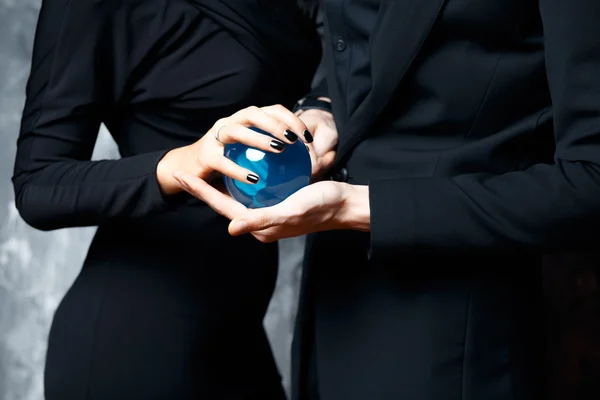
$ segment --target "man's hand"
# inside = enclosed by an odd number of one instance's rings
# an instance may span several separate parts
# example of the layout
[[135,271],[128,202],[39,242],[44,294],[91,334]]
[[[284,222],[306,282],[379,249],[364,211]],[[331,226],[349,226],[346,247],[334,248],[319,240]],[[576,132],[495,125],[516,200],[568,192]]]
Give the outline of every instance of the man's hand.
[[314,109],[304,111],[300,111],[296,114],[304,123],[308,129],[314,135],[314,140],[311,145],[314,152],[312,170],[313,180],[319,180],[322,176],[333,163],[335,156],[335,152],[338,142],[338,134],[334,120],[333,115],[326,111]]
[[175,174],[175,177],[186,191],[205,202],[217,212],[231,220],[229,227],[229,233],[234,236],[250,233],[262,242],[266,243],[319,231],[343,229],[350,229],[362,231],[370,231],[369,195],[367,186],[357,186],[331,181],[317,182],[298,191],[281,203],[271,207],[255,209],[249,209],[226,194],[216,189],[198,177],[188,174]]

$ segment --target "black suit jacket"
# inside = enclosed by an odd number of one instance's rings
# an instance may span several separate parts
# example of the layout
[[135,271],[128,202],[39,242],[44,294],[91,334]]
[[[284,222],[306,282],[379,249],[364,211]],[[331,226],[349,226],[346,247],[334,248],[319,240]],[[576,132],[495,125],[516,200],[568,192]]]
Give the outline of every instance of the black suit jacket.
[[354,113],[348,113],[341,98],[333,62],[335,33],[326,32],[327,84],[340,136],[336,176],[356,184],[370,185],[371,233],[332,232],[313,235],[309,240],[295,343],[294,381],[296,398],[302,398],[307,366],[307,352],[316,344],[318,375],[322,399],[538,399],[542,371],[537,353],[541,344],[539,254],[542,250],[592,245],[600,218],[600,6],[597,0],[399,0],[383,2],[377,27],[371,38],[372,90]]

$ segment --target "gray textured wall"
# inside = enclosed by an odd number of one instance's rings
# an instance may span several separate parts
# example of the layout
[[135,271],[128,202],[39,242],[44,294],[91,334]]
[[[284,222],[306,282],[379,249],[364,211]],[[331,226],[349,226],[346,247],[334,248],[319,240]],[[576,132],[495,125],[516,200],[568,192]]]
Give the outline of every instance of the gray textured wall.
[[[48,233],[39,232],[25,225],[15,210],[12,187],[10,182],[21,110],[24,102],[24,89],[28,74],[32,43],[40,0],[0,0],[0,400],[41,400],[43,396],[42,378],[48,329],[54,312],[64,293],[71,284],[79,270],[94,230],[90,228],[62,230]],[[265,322],[287,387],[289,384],[289,351],[300,270],[302,239],[281,243],[282,262],[277,287]],[[116,149],[107,132],[102,130],[93,158],[116,157]]]

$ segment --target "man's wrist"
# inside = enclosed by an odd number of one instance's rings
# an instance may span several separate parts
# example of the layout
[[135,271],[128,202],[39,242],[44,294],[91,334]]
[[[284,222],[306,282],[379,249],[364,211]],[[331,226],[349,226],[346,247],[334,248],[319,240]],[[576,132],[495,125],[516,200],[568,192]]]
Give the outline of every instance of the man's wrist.
[[296,112],[296,116],[301,117],[313,116],[316,117],[333,121],[333,116],[331,112],[325,111],[321,109],[309,109],[305,110],[300,110]]
[[292,111],[297,115],[309,110],[319,110],[330,113],[332,112],[331,105],[331,99],[326,97],[318,96],[320,97],[311,97],[309,96],[299,100],[294,106]]
[[338,216],[340,224],[343,229],[353,230],[366,232],[370,232],[370,215],[369,192],[369,187],[365,185],[352,185],[345,183],[341,183],[343,190],[343,201]]

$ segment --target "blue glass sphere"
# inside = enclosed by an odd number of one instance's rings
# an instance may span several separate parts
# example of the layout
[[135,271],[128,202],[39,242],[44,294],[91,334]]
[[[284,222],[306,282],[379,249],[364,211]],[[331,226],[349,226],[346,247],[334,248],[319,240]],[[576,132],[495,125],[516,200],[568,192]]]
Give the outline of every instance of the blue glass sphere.
[[[246,183],[224,176],[225,184],[231,196],[248,208],[258,208],[276,205],[300,189],[308,185],[311,177],[311,159],[305,144],[299,140],[292,144],[286,144],[285,149],[280,153],[265,152],[240,143],[225,145],[225,156],[240,166],[245,168],[259,176],[259,181],[255,184]],[[272,137],[274,136],[256,127],[250,127],[255,131]]]

